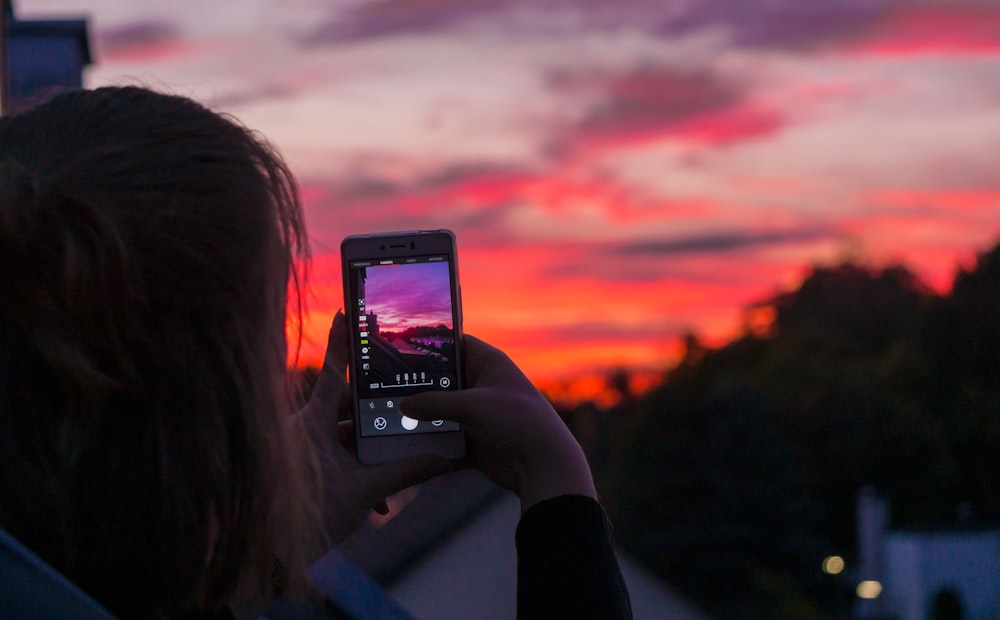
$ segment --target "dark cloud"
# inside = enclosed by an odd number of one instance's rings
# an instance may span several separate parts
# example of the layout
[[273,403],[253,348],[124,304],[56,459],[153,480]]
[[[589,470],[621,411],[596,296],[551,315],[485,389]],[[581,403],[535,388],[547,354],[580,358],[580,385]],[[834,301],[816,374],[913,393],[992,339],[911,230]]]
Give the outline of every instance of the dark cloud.
[[172,22],[161,20],[142,20],[108,28],[103,28],[97,32],[97,39],[104,50],[109,51],[171,40],[178,37],[179,31],[178,26]]
[[326,226],[340,234],[347,230],[403,230],[425,228],[449,228],[459,233],[464,242],[471,242],[482,247],[512,242],[512,237],[505,224],[516,205],[517,189],[522,183],[535,177],[526,169],[487,162],[467,162],[460,164],[443,166],[411,180],[401,181],[369,173],[362,164],[336,181],[312,182],[321,197],[309,204],[309,225],[322,229]]
[[815,241],[837,236],[837,230],[825,227],[807,227],[782,230],[740,231],[725,231],[648,241],[640,241],[623,244],[615,248],[614,252],[621,255],[671,255],[701,253],[724,253],[754,247],[792,244]]
[[871,21],[884,13],[886,9],[902,4],[904,0],[810,0],[806,3],[799,0],[776,0],[766,3],[735,0],[709,0],[690,4],[686,10],[658,25],[655,31],[664,36],[671,36],[709,29],[720,29],[726,33],[731,43],[739,47],[796,48],[818,46],[868,27]]
[[645,284],[663,282],[667,277],[685,281],[692,277],[688,269],[661,261],[635,261],[632,257],[616,256],[600,245],[595,245],[590,252],[572,257],[561,255],[558,261],[554,261],[541,268],[540,277],[549,280],[558,281],[570,278],[594,279],[611,282]]
[[237,90],[215,98],[210,101],[214,108],[227,109],[254,104],[266,101],[285,100],[293,98],[302,90],[291,86],[282,84],[262,84],[258,85],[252,85],[242,90]]
[[397,182],[370,176],[355,176],[335,185],[334,191],[338,200],[347,202],[386,199],[394,197],[406,190],[406,186]]
[[381,0],[367,3],[347,12],[339,8],[331,12],[331,18],[302,37],[304,44],[327,44],[396,36],[432,35],[473,24],[513,35],[539,32],[551,34],[645,28],[664,19],[675,10],[670,0],[619,0],[613,1],[583,0],[468,0]]
[[464,187],[474,194],[477,186],[516,184],[527,178],[531,178],[535,175],[526,168],[489,162],[470,161],[450,164],[431,170],[411,180],[401,181],[371,174],[363,170],[363,164],[334,184],[334,192],[340,201],[381,201],[405,197],[414,199],[434,193],[447,192]]
[[474,18],[483,18],[502,13],[510,2],[499,1],[489,2],[458,0],[440,0],[433,2],[414,0],[385,0],[364,4],[348,12],[338,9],[333,12],[331,18],[303,36],[300,41],[307,45],[348,42],[412,34],[432,34],[453,28]]
[[991,0],[807,0],[544,0],[375,0],[347,9],[332,2],[328,19],[297,37],[305,45],[341,44],[380,38],[430,36],[464,31],[501,33],[516,44],[518,37],[543,35],[554,37],[593,33],[637,32],[672,40],[705,32],[722,33],[728,46],[744,48],[771,48],[804,52],[849,46],[858,41],[876,40],[885,35],[894,15],[930,8],[944,13],[996,8]]
[[571,93],[575,90],[600,90],[604,95],[584,115],[577,125],[578,130],[588,133],[596,133],[651,130],[710,111],[731,107],[741,100],[742,92],[736,85],[707,70],[686,70],[648,66],[641,66],[623,74],[606,76],[589,76],[555,75],[550,82],[553,88]]
[[753,248],[803,244],[843,237],[843,233],[833,225],[820,226],[806,226],[781,230],[743,231],[729,231],[687,235],[656,240],[634,241],[628,240],[588,243],[559,242],[549,245],[553,259],[540,268],[538,277],[555,281],[578,278],[645,285],[666,282],[686,282],[700,286],[717,286],[721,287],[744,286],[749,281],[759,281],[759,274],[755,269],[737,268],[719,268],[717,262],[694,261],[684,260],[710,254],[729,254]]
[[660,317],[651,322],[637,325],[624,325],[619,323],[594,321],[574,323],[562,323],[555,325],[544,325],[523,330],[524,339],[543,342],[568,341],[576,344],[595,343],[603,343],[611,341],[620,341],[624,343],[639,341],[647,344],[658,341],[666,341],[689,330],[690,324],[668,317]]
[[570,156],[580,149],[633,146],[666,139],[682,139],[708,147],[722,146],[772,135],[784,126],[785,118],[780,112],[753,102],[750,85],[707,68],[685,69],[646,63],[621,73],[593,72],[559,72],[550,77],[549,85],[563,96],[593,102],[574,123],[558,127],[544,151],[554,158]]
[[703,0],[694,2],[651,30],[664,37],[674,37],[705,30],[720,30],[726,34],[729,45],[740,48],[780,49],[797,52],[858,50],[872,52],[886,51],[886,45],[899,51],[996,49],[1000,42],[1000,32],[997,28],[1000,11],[995,0],[772,0],[766,3],[737,0]]
[[430,172],[417,181],[414,186],[423,189],[434,189],[465,184],[487,181],[501,181],[505,180],[514,181],[533,175],[527,168],[497,163],[471,161],[452,164]]
[[891,8],[914,5],[913,0],[773,0],[767,2],[740,0],[701,0],[694,2],[678,0],[508,0],[377,0],[346,11],[342,8],[331,9],[331,17],[301,38],[305,44],[338,43],[395,36],[432,35],[472,25],[511,35],[541,33],[557,35],[590,32],[640,31],[667,37],[677,37],[708,30],[723,30],[734,45],[756,47],[804,47],[850,35]]

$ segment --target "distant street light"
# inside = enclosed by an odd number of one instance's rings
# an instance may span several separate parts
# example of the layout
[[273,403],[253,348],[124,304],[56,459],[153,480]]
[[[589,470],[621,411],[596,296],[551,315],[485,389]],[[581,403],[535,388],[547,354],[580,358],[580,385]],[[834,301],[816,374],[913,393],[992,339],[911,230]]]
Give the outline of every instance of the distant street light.
[[823,572],[827,574],[834,575],[840,574],[844,569],[845,563],[842,557],[834,555],[835,556],[830,556],[824,559],[822,566]]
[[859,598],[866,599],[875,599],[882,593],[882,585],[879,581],[871,580],[866,580],[859,583],[856,589],[856,593]]

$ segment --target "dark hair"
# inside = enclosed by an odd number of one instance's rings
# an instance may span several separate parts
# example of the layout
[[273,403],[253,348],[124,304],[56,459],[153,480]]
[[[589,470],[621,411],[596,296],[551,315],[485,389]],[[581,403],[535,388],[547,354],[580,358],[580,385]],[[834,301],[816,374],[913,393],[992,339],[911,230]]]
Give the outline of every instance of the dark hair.
[[[278,538],[303,529],[301,519],[310,517],[301,446],[289,451],[291,429],[281,421],[289,409],[286,366],[285,309],[289,292],[298,301],[299,265],[308,255],[295,182],[279,156],[260,136],[190,100],[134,87],[69,92],[16,116],[0,119],[0,366],[0,524],[117,614],[134,615],[151,611],[216,610],[243,586],[265,595]],[[293,544],[287,553],[293,566],[303,563]]]

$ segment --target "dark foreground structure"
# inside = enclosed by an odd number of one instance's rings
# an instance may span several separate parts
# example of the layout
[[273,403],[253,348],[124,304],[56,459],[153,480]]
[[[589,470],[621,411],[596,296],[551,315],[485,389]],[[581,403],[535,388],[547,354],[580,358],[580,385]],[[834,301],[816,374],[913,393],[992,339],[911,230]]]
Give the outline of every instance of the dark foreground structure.
[[39,98],[54,90],[81,87],[83,70],[92,62],[86,19],[34,20],[21,20],[16,18],[10,0],[3,0],[3,43],[2,68],[0,72],[2,99],[0,111],[5,115],[27,109]]

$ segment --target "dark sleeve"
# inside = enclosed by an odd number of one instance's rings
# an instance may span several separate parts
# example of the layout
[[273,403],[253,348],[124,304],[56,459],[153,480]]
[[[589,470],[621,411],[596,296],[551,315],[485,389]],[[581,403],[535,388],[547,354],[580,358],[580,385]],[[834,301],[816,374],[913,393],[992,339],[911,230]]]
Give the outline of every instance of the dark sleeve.
[[592,498],[580,495],[567,495],[542,501],[529,509],[521,518],[515,537],[518,554],[518,586],[517,595],[518,617],[523,619],[546,618],[631,618],[632,614],[628,592],[616,558],[611,525],[599,503]]

